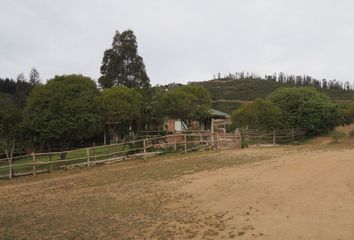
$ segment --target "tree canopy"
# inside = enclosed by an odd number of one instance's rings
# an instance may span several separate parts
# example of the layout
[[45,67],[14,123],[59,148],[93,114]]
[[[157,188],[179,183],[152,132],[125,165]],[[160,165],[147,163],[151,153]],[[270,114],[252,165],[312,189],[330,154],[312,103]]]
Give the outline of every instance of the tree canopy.
[[109,88],[115,86],[125,86],[131,88],[138,88],[142,89],[150,87],[150,81],[147,75],[143,61],[142,57],[138,54],[136,37],[132,30],[128,30],[121,33],[117,30],[114,36],[111,48],[107,49],[104,53],[101,68],[101,72],[102,76],[98,80],[100,85],[104,88]]
[[16,81],[12,79],[7,78],[3,79],[0,78],[0,92],[11,95],[11,96],[15,101],[18,107],[23,108],[25,105],[27,98],[29,95],[32,89],[40,84],[40,79],[39,74],[36,68],[32,68],[29,75],[29,79],[28,81],[23,73],[22,73],[17,76]]
[[11,95],[15,95],[16,89],[16,82],[12,79],[6,78],[4,79],[0,78],[0,92],[3,93]]
[[33,67],[30,72],[29,77],[29,83],[33,86],[38,86],[40,83],[40,79],[41,81],[39,73],[35,67]]
[[21,120],[21,113],[19,109],[17,107],[15,102],[12,98],[12,97],[6,94],[0,93],[0,137],[3,141],[10,138],[14,138],[15,136],[18,132],[19,128],[19,124]]
[[191,125],[192,121],[200,120],[208,116],[211,105],[211,99],[210,95],[207,90],[200,86],[190,85],[185,86],[170,88],[167,93],[162,97],[162,104],[165,114],[170,117],[176,119],[180,119],[189,126]]
[[141,123],[141,127],[145,130],[163,130],[163,123],[165,119],[164,109],[163,108],[162,103],[162,99],[165,93],[165,88],[162,86],[157,86],[141,91],[144,99],[142,106]]
[[20,131],[20,126],[22,119],[22,115],[15,102],[11,97],[11,96],[6,94],[0,93],[0,146],[1,150],[5,153],[9,161],[11,161],[15,147],[16,139],[17,141]]
[[112,122],[121,124],[130,123],[135,119],[139,118],[140,114],[142,101],[142,97],[140,93],[136,90],[125,87],[114,87],[110,89],[106,89],[100,94],[102,94],[101,98],[105,112],[104,116],[105,122],[109,123]]
[[354,122],[354,104],[352,103],[345,103],[340,105],[341,117],[341,121],[342,125],[348,125]]
[[269,100],[273,102],[276,106],[280,108],[282,112],[282,126],[286,128],[302,128],[307,130],[311,134],[316,134],[322,131],[330,130],[338,125],[339,115],[338,106],[332,102],[330,98],[326,94],[318,92],[315,88],[302,87],[300,88],[282,88],[275,91],[269,96]]
[[99,99],[99,94],[95,82],[89,78],[81,75],[64,75],[62,76],[57,76],[53,79],[49,80],[47,84],[42,86],[36,87],[31,93],[28,99],[24,114],[24,125],[27,131],[28,136],[32,138],[36,142],[40,142],[41,144],[54,145],[62,147],[66,147],[85,139],[92,137],[100,127],[100,119],[101,107]]
[[256,99],[252,104],[246,105],[241,106],[240,108],[233,112],[232,117],[232,123],[235,128],[248,127],[252,129],[266,130],[277,129],[281,127],[281,110],[270,101],[262,99]]
[[129,131],[129,127],[140,120],[143,100],[142,95],[135,89],[131,89],[123,86],[121,87],[115,87],[108,89],[103,90],[101,94],[101,99],[104,111],[104,123],[113,131],[114,139],[115,140],[123,134]]

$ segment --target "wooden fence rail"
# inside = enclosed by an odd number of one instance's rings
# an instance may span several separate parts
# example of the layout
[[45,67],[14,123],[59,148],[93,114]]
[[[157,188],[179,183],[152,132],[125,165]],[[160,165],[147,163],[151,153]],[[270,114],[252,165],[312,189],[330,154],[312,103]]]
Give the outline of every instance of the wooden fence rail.
[[274,131],[270,132],[251,130],[244,130],[234,133],[215,133],[213,134],[204,132],[196,133],[192,132],[187,134],[170,134],[163,136],[159,136],[114,144],[98,146],[73,150],[57,152],[33,153],[26,155],[13,157],[11,161],[7,159],[0,159],[0,178],[10,178],[18,176],[31,175],[35,176],[36,174],[46,172],[50,173],[57,169],[66,169],[78,166],[89,167],[100,164],[124,160],[134,158],[141,158],[145,160],[149,157],[159,154],[171,152],[181,152],[185,153],[202,149],[226,149],[230,148],[234,149],[241,148],[243,141],[249,141],[257,139],[261,139],[264,141],[271,141],[275,144],[284,140],[288,141],[289,137],[293,140],[305,132],[295,129],[290,130]]
[[13,157],[11,161],[7,159],[0,159],[0,178],[10,178],[18,176],[31,175],[35,176],[36,174],[46,172],[50,173],[57,169],[65,168],[70,168],[74,166],[81,166],[90,167],[94,165],[110,162],[119,161],[132,158],[141,158],[145,160],[151,156],[168,152],[176,152],[181,151],[185,153],[203,148],[210,149],[209,146],[213,144],[211,141],[212,138],[210,133],[190,133],[188,134],[172,134],[137,140],[107,145],[57,152],[33,153],[26,155]]
[[306,132],[302,129],[284,129],[282,130],[264,131],[255,130],[251,129],[252,130],[247,129],[243,129],[241,130],[240,130],[243,140],[251,144],[264,143],[270,143],[274,144],[283,143],[288,143],[293,141],[302,139],[305,136]]

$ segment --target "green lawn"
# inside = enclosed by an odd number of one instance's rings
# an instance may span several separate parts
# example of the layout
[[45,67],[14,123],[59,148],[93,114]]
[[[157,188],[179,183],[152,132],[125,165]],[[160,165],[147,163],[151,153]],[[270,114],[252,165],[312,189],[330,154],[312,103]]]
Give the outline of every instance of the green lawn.
[[[36,166],[36,170],[41,170],[50,168],[55,169],[65,165],[81,163],[87,162],[87,148],[64,152],[36,154],[35,156]],[[129,153],[129,149],[133,149],[130,145],[109,145],[89,149],[90,161],[95,161],[102,160],[119,157],[125,154]],[[27,155],[23,157],[16,157],[13,161],[12,165],[14,174],[18,173],[16,174],[32,171],[33,166],[32,162],[33,160],[31,155]],[[7,175],[9,172],[9,165],[7,161],[0,162],[0,175]]]
[[[143,153],[143,144],[142,140],[137,142],[131,142],[113,145],[99,146],[92,148],[85,148],[63,152],[49,153],[41,153],[35,154],[35,160],[36,162],[35,167],[37,172],[54,170],[66,166],[76,164],[86,164],[88,156],[86,151],[88,151],[90,162],[102,161],[117,158],[136,153]],[[22,157],[16,157],[12,163],[12,169],[14,176],[33,172],[33,160],[32,155],[27,155]],[[165,145],[161,148],[161,144],[166,142],[146,140],[147,152],[152,152],[156,151],[163,152],[170,152],[174,151],[174,145]],[[0,177],[7,178],[9,173],[9,163],[3,160],[0,164]],[[187,144],[188,149],[198,150],[194,147],[201,146],[197,143]],[[184,151],[184,143],[179,143],[177,146],[177,151]],[[192,142],[194,137],[187,140]]]

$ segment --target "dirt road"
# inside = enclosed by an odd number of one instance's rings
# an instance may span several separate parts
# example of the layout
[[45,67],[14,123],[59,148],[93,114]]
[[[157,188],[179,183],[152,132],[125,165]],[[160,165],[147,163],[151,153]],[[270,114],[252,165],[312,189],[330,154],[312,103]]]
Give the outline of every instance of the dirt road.
[[77,240],[96,239],[157,239],[161,240],[194,239],[243,239],[290,240],[294,239],[337,240],[354,240],[354,151],[353,146],[322,145],[280,147],[276,148],[250,149],[239,151],[205,152],[157,157],[144,162],[139,160],[85,169],[76,169],[0,182],[0,239],[73,239]]
[[206,211],[211,215],[222,216],[223,221],[218,221],[219,225],[224,225],[219,230],[214,228],[204,229],[198,238],[223,239],[233,238],[242,239],[317,239],[322,240],[345,239],[349,240],[354,239],[354,150],[346,150],[342,151],[319,151],[293,152],[270,161],[262,162],[235,168],[227,168],[194,174],[184,178],[182,182],[177,183],[179,192],[191,196],[188,200],[173,206],[177,208],[188,208],[195,212]]

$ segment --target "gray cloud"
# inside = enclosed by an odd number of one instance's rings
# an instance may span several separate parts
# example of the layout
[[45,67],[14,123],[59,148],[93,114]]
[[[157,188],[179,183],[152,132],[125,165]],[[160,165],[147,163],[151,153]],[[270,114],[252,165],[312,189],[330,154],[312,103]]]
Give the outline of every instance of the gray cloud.
[[351,68],[354,64],[354,2],[349,0],[330,1],[300,0],[295,1],[283,0],[222,0],[218,1],[206,0],[151,0],[147,1],[139,0],[122,1],[118,0],[63,0],[59,1],[41,0],[0,0],[0,77],[14,77],[21,72],[27,73],[32,66],[36,66],[44,79],[50,78],[57,74],[80,73],[95,78],[99,78],[99,69],[104,49],[109,48],[115,30],[133,29],[137,36],[139,45],[139,51],[145,62],[148,73],[153,84],[173,82],[183,82],[208,79],[217,72],[226,73],[245,70],[263,74],[283,71],[288,73],[307,74],[320,78],[336,78],[343,81],[353,81]]

